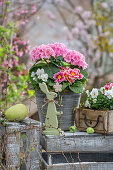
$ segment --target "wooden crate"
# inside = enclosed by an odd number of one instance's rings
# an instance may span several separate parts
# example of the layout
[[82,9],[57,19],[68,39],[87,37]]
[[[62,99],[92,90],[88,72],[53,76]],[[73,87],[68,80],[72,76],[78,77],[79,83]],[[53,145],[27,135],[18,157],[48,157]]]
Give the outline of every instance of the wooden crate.
[[51,170],[112,170],[113,168],[113,153],[83,153],[79,154],[75,153],[65,153],[61,154],[61,153],[54,154],[54,153],[49,154],[44,152],[43,157],[45,161],[43,164],[43,165],[42,169]]
[[[6,122],[6,126],[3,126],[2,123],[0,127],[1,131],[1,138],[5,156],[3,160],[1,161],[5,162],[4,166],[5,166],[7,170],[28,170],[26,169],[35,170],[39,170],[40,168],[40,164],[41,160],[40,155],[41,157],[40,137],[41,133],[41,123],[37,121],[27,118],[20,122]],[[23,155],[25,157],[25,161],[24,159],[22,160]],[[23,161],[23,164],[20,163]],[[33,147],[33,149],[30,148]],[[27,151],[29,150],[30,152]]]
[[113,132],[113,110],[109,111],[93,110],[84,108],[84,109],[82,108],[80,109],[76,109],[75,114],[75,119],[76,125],[78,130],[85,131],[86,131],[87,127],[93,127],[95,130],[95,132],[100,133],[108,133]]
[[69,132],[65,132],[63,136],[46,135],[42,135],[41,139],[41,143],[42,147],[46,152],[50,153],[71,152],[89,152],[93,153],[94,152],[113,152],[113,133],[109,134],[100,134],[96,133],[92,134],[89,134],[85,132],[77,132],[73,133]]

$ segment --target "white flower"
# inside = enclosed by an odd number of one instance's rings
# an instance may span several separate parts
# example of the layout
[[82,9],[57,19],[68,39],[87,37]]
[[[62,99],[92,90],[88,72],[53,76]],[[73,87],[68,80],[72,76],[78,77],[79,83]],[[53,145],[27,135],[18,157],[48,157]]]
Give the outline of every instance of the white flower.
[[33,80],[36,81],[37,80],[36,77],[33,77]]
[[45,82],[47,82],[48,76],[48,74],[43,74],[39,77]]
[[44,74],[44,69],[38,69],[36,73],[39,79],[41,79],[42,74]]
[[31,77],[34,77],[35,76],[35,72],[32,72],[31,75]]
[[97,98],[98,94],[98,89],[94,88],[93,88],[91,92],[92,93],[90,93],[92,98]]
[[62,90],[62,85],[58,83],[57,83],[52,87],[54,87],[56,92],[61,92]]
[[86,100],[85,105],[85,107],[89,107],[90,109],[90,104],[88,100]]
[[103,95],[105,91],[105,87],[101,87],[100,90],[100,91]]
[[106,96],[110,99],[111,99],[113,94],[111,90],[106,90],[105,92],[105,96]]
[[93,99],[93,103],[96,103],[97,101],[97,99]]
[[86,93],[89,98],[89,90],[86,90]]

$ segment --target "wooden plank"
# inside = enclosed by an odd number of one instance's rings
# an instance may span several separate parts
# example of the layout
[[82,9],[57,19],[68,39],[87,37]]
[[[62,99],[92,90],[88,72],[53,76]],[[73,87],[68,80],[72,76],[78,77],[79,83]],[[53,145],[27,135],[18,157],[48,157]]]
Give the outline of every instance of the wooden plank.
[[93,134],[88,134],[85,132],[77,132],[73,133],[69,132],[64,132],[66,133],[62,136],[46,135],[42,135],[41,140],[41,144],[44,150],[45,148],[46,152],[53,152],[57,153],[58,152],[113,152],[113,133],[105,135],[95,133]]
[[112,170],[113,168],[113,162],[103,162],[99,163],[95,162],[89,162],[91,163],[87,162],[84,162],[80,163],[72,163],[68,164],[70,163],[61,164],[47,165],[49,166],[43,165],[43,169],[50,170]]

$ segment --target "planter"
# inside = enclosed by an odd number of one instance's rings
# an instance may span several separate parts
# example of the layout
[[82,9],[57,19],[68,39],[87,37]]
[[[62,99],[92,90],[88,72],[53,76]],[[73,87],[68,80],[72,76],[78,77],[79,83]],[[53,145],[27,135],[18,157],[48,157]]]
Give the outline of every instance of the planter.
[[75,114],[75,119],[76,125],[78,130],[86,131],[87,127],[93,127],[95,130],[95,132],[100,133],[106,133],[113,132],[113,110],[109,111],[94,110],[83,108],[85,109],[76,109]]
[[[74,118],[74,114],[73,110],[74,108],[79,106],[81,94],[77,93],[69,92],[64,92],[66,93],[61,93],[62,99],[62,104],[63,106],[61,107],[57,105],[56,106],[58,111],[62,110],[63,111],[63,115],[58,117],[59,127],[60,128],[63,130],[69,130],[69,127],[73,125],[74,125],[75,121]],[[38,109],[39,118],[42,124],[43,123],[45,122],[45,118],[47,109],[47,103],[44,108],[43,106],[43,112],[42,109],[42,105],[44,105],[45,104],[44,99],[45,97],[46,99],[46,95],[43,93],[38,91],[38,93],[36,90],[36,97]],[[59,98],[58,96],[55,100],[59,102]]]

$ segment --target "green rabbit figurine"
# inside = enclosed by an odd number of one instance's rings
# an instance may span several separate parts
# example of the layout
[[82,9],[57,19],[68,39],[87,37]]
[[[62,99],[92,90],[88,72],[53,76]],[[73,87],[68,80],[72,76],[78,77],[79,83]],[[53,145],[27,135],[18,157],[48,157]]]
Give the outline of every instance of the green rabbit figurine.
[[43,134],[48,135],[62,135],[63,133],[63,131],[59,128],[58,127],[58,122],[57,115],[61,115],[63,114],[61,110],[61,112],[59,112],[56,110],[56,106],[54,101],[54,97],[55,98],[57,97],[57,93],[53,92],[49,92],[46,84],[43,82],[44,83],[40,83],[39,86],[41,90],[41,91],[45,93],[48,100],[47,115],[46,113],[45,124],[45,131],[44,129]]

